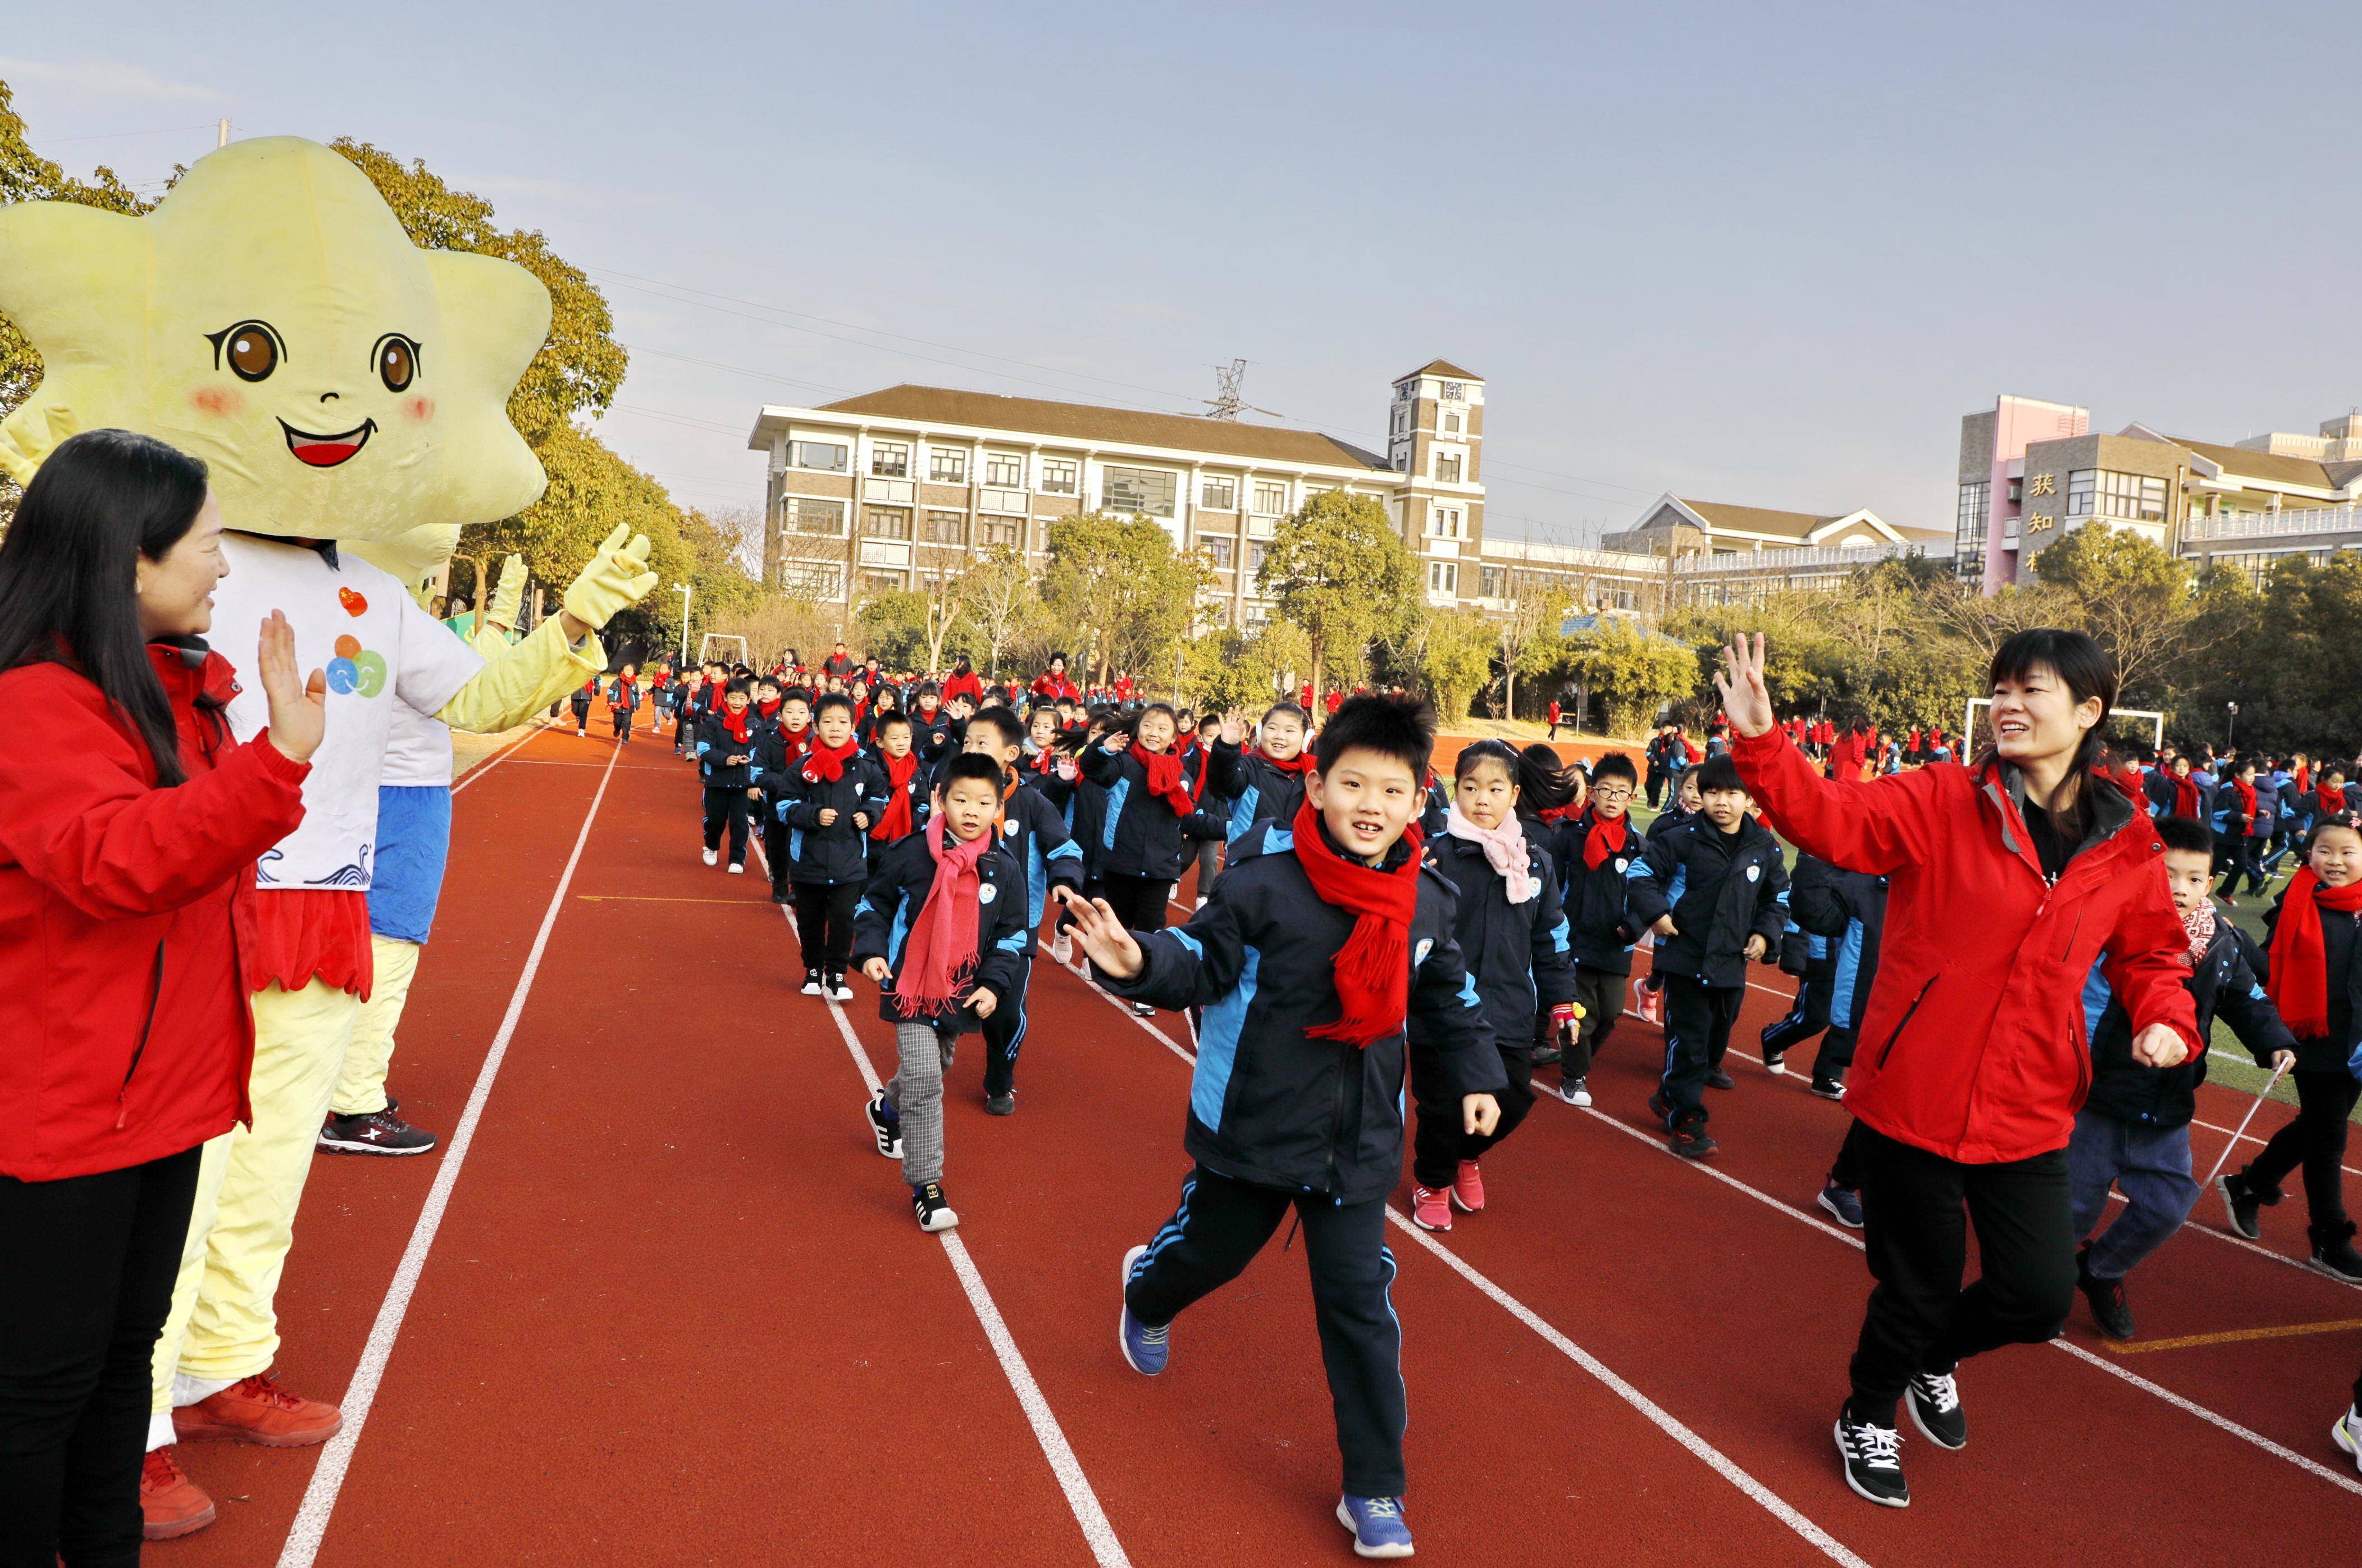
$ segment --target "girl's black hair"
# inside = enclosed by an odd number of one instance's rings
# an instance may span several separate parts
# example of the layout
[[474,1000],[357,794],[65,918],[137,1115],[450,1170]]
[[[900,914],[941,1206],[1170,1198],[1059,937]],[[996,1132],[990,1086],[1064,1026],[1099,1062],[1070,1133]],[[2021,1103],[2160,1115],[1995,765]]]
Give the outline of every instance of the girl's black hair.
[[2345,810],[2328,814],[2317,819],[2308,831],[2303,850],[2308,856],[2324,830],[2340,828],[2362,835],[2362,815],[2351,810]]
[[1476,766],[1489,762],[1502,768],[1511,783],[1523,790],[1523,760],[1516,748],[1507,741],[1496,739],[1481,739],[1464,746],[1453,760],[1452,773],[1455,781],[1467,775]]
[[137,731],[149,753],[160,787],[185,781],[171,704],[149,660],[137,607],[136,562],[160,562],[191,530],[206,499],[207,465],[152,437],[109,427],[72,435],[54,449],[27,488],[0,548],[0,671],[39,663],[62,663],[88,678]]
[[1408,768],[1415,781],[1428,777],[1434,743],[1434,718],[1429,705],[1415,699],[1396,700],[1373,695],[1348,698],[1320,731],[1314,747],[1317,769],[1325,775],[1348,750],[1368,750],[1399,760]]
[[1532,816],[1571,805],[1582,788],[1579,779],[1569,771],[1553,747],[1540,741],[1527,745],[1519,754],[1518,779],[1520,789],[1519,809]]
[[1274,715],[1293,715],[1297,720],[1301,728],[1309,729],[1308,717],[1301,706],[1291,700],[1283,699],[1269,706],[1264,712],[1263,721],[1267,722]]

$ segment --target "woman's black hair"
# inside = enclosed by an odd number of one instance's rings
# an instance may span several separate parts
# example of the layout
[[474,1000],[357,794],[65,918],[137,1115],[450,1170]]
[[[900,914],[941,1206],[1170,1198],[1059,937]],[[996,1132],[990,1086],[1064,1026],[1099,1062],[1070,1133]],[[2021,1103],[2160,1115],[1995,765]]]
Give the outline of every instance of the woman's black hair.
[[205,463],[147,435],[108,427],[78,433],[59,444],[28,486],[0,547],[0,671],[39,663],[63,663],[89,679],[138,732],[149,751],[160,787],[185,781],[171,704],[149,660],[138,614],[135,565],[139,557],[160,563],[189,532],[205,502],[208,471]]
[[954,673],[957,674],[973,673],[972,660],[969,656],[963,654],[957,656]]
[[[2085,825],[2086,795],[2081,775],[2108,762],[2107,721],[2118,694],[2118,678],[2114,663],[2097,641],[2084,632],[2058,628],[2032,628],[2013,634],[1997,648],[1989,664],[1987,691],[2005,681],[2022,682],[2037,670],[2047,670],[2065,685],[2077,706],[2095,697],[2101,702],[2100,720],[2085,732],[2066,774],[2070,796],[2058,815],[2071,841],[2080,842]],[[1992,741],[1987,739],[1971,763],[1978,768],[1998,754]]]

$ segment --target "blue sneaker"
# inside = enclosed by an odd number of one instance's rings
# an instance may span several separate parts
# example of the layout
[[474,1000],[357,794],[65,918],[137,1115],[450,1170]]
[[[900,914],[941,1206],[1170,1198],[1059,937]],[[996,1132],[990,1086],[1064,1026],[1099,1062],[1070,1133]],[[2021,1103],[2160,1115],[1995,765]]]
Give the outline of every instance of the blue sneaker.
[[1827,1182],[1817,1199],[1818,1206],[1845,1226],[1853,1229],[1861,1229],[1864,1223],[1861,1204],[1858,1191],[1842,1187],[1834,1182]]
[[[1119,1341],[1124,1358],[1134,1370],[1145,1376],[1155,1376],[1163,1371],[1167,1361],[1169,1325],[1152,1329],[1141,1323],[1131,1311],[1127,1301],[1120,1310]],[[1127,1288],[1135,1264],[1147,1251],[1145,1245],[1131,1248],[1123,1257],[1120,1267],[1120,1283]]]
[[1345,1495],[1339,1503],[1336,1518],[1355,1535],[1354,1551],[1359,1557],[1385,1559],[1407,1558],[1414,1555],[1413,1539],[1403,1516],[1399,1497],[1365,1497]]

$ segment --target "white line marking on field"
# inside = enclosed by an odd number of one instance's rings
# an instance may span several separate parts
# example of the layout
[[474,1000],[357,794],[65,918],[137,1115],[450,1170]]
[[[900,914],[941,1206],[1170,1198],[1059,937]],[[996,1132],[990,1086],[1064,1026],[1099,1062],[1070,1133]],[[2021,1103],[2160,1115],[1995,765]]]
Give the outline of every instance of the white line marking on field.
[[455,795],[513,755],[525,745],[545,731],[536,725],[530,732],[486,760],[473,766],[451,786],[451,793]]
[[[955,1230],[936,1233],[947,1257],[1066,1499],[1099,1568],[1130,1568],[1130,1561],[1069,1443],[971,1257]],[[871,1096],[878,1094],[884,1087],[841,1004],[831,996],[822,999]],[[767,860],[758,838],[752,845],[768,874]],[[781,913],[792,933],[795,927],[792,909],[782,905]]]
[[[1390,1204],[1385,1209],[1388,1221],[1616,1395],[1760,1506],[1844,1568],[1871,1568],[1868,1563],[1718,1450],[1472,1266],[1416,1227]],[[1142,1020],[1133,1019],[1184,1061],[1195,1064],[1195,1057]],[[1131,1018],[1129,1006],[1085,976],[1081,976],[1091,990]]]
[[621,751],[611,758],[542,920],[513,994],[383,1300],[341,1404],[343,1426],[324,1448],[279,1559],[279,1568],[307,1568],[315,1561],[408,1309],[538,970]]

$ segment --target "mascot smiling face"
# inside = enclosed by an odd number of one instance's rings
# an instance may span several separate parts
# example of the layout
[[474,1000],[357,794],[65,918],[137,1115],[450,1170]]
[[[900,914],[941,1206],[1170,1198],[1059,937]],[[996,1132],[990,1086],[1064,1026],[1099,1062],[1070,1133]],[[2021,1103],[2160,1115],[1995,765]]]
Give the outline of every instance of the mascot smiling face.
[[0,426],[0,466],[23,483],[57,443],[78,431],[115,425],[151,434],[206,461],[228,527],[301,540],[382,541],[428,524],[453,528],[508,517],[537,499],[546,481],[505,413],[505,400],[546,335],[552,307],[541,282],[506,260],[414,247],[369,179],[331,148],[294,137],[237,142],[199,160],[150,214],[135,218],[67,203],[34,203],[0,209],[0,304],[44,356],[47,374],[35,394]]

